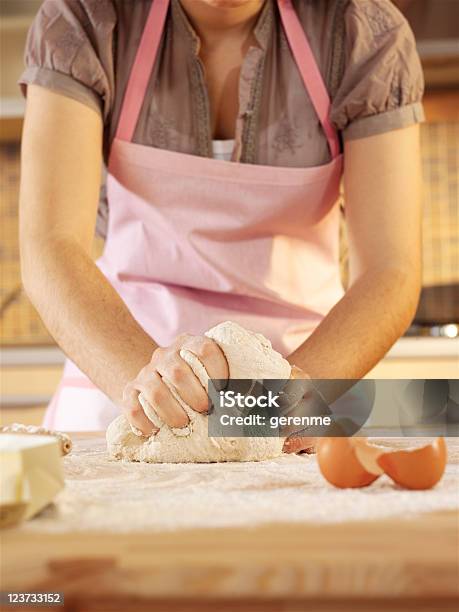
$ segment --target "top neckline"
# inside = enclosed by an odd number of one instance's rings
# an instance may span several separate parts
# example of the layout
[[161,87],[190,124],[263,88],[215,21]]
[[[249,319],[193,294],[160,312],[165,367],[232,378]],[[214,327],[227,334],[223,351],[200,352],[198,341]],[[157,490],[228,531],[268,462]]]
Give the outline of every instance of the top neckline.
[[[128,81],[121,109],[116,135],[117,139],[132,142],[133,136],[160,44],[169,7],[170,0],[152,0],[150,9],[140,41]],[[338,158],[340,152],[340,147],[338,135],[330,119],[330,98],[305,32],[297,16],[291,0],[277,0],[280,17],[289,46],[305,86],[328,141],[332,159]]]

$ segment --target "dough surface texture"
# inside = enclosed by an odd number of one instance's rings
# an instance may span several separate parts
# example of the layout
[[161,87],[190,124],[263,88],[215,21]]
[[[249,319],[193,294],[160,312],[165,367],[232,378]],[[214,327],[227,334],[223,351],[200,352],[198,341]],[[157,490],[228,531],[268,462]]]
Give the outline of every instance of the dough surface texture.
[[[274,437],[243,437],[233,438],[225,437],[213,438],[208,436],[208,417],[192,410],[180,399],[180,403],[190,418],[190,426],[181,430],[173,429],[162,423],[148,402],[140,394],[139,398],[147,415],[160,429],[157,434],[148,438],[139,436],[134,433],[124,415],[117,417],[108,427],[106,436],[108,451],[111,457],[117,459],[155,463],[198,463],[236,461],[259,461],[281,456],[284,438]],[[228,363],[230,378],[237,379],[289,379],[291,371],[290,364],[277,352],[273,349],[270,342],[262,335],[247,330],[233,322],[224,322],[209,330],[205,335],[215,341],[223,351]],[[195,355],[187,350],[181,350],[180,355],[190,366],[206,390],[209,377],[203,365]],[[178,400],[176,389],[172,390]],[[163,380],[171,388],[169,381]]]

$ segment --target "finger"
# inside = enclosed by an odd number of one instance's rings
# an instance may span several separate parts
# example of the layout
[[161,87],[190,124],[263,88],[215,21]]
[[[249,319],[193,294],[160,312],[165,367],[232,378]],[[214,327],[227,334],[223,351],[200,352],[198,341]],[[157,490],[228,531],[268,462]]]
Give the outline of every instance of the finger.
[[157,370],[163,379],[164,379],[174,386],[181,399],[191,408],[197,412],[204,413],[208,411],[208,397],[206,392],[188,364],[176,353],[157,366]]
[[123,410],[132,428],[140,432],[146,436],[150,436],[156,434],[158,430],[146,416],[138,399],[139,391],[131,385],[127,385],[123,393]]
[[204,366],[208,374],[210,379],[222,379],[227,380],[229,376],[229,370],[227,361],[225,355],[216,342],[208,338],[201,336],[194,336],[187,339],[183,344],[183,348],[187,349],[194,354],[201,362]]
[[316,438],[310,437],[298,437],[292,436],[284,442],[283,452],[289,454],[293,453],[297,453],[301,451],[314,452],[315,442],[316,444]]
[[188,416],[167,387],[158,372],[145,369],[139,375],[137,381],[134,383],[137,389],[142,393],[144,397],[161,420],[172,428],[181,428],[186,426],[189,422]]

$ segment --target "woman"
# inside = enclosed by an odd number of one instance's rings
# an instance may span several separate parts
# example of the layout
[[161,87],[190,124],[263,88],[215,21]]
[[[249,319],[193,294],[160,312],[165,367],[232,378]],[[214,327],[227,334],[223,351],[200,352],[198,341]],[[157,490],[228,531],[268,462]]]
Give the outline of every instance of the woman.
[[[226,362],[218,347],[201,335],[207,328],[227,318],[266,335],[294,366],[312,378],[360,378],[373,367],[410,323],[417,303],[420,279],[419,150],[417,125],[422,119],[422,74],[411,33],[401,14],[386,0],[141,0],[45,0],[27,42],[27,68],[20,82],[29,90],[23,142],[21,204],[21,248],[24,285],[46,324],[69,358],[62,383],[47,413],[47,426],[65,429],[102,429],[122,407],[132,425],[148,436],[155,431],[136,400],[141,390],[164,421],[174,427],[186,426],[187,417],[161,380],[164,375],[171,379],[187,403],[199,412],[207,409],[207,395],[179,355],[179,348],[188,347],[203,361],[212,378],[227,377]],[[101,160],[107,161],[108,224],[104,254],[96,266],[89,255],[97,216]],[[350,265],[349,289],[344,293],[340,284],[338,253],[339,185],[343,176]]]

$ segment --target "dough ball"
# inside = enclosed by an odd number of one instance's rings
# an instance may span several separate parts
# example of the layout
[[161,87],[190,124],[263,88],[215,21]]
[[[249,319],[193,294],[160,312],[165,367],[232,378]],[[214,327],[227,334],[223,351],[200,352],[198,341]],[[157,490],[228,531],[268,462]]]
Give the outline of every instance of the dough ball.
[[225,355],[229,366],[230,378],[237,379],[290,379],[291,367],[281,354],[273,349],[270,341],[261,334],[252,332],[233,322],[228,321],[215,326],[204,334],[215,341],[220,347]]
[[[127,419],[122,415],[116,418],[107,429],[107,442],[109,454],[115,459],[159,463],[246,461],[258,461],[281,456],[284,438],[270,437],[213,438],[208,436],[208,417],[192,410],[181,400],[181,404],[191,420],[185,436],[179,431],[170,428],[155,417],[154,422],[161,427],[157,434],[148,438],[138,436],[133,433]],[[215,341],[221,348],[227,360],[231,379],[289,379],[291,370],[290,364],[275,350],[264,336],[247,330],[236,323],[230,321],[219,324],[204,334]],[[181,350],[180,355],[190,366],[206,390],[209,378],[206,368],[193,353],[187,350]],[[151,407],[147,407],[146,414],[149,415]]]

